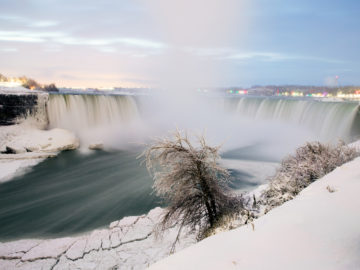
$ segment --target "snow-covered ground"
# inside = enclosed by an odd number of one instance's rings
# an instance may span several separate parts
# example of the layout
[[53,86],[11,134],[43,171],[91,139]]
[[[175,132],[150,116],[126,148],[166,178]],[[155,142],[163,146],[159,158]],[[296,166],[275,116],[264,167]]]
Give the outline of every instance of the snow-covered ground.
[[32,93],[42,93],[39,91],[35,90],[31,90],[21,86],[21,85],[14,86],[10,86],[0,85],[0,94],[10,94],[8,93],[15,94]]
[[[78,139],[69,131],[63,129],[41,130],[25,122],[19,125],[5,126],[0,127],[0,152],[3,152],[4,154],[0,154],[0,183],[10,179],[14,176],[26,172],[26,169],[37,164],[46,158],[55,156],[59,151],[72,149],[76,149],[79,145]],[[12,154],[6,153],[7,151],[16,152]]]
[[[177,246],[176,251],[189,247],[162,261],[158,261],[168,256],[177,232],[177,228],[170,229],[162,239],[157,239],[153,230],[162,211],[159,207],[145,215],[137,217],[128,217],[110,224],[109,228],[100,229],[81,235],[55,239],[25,239],[0,244],[0,269],[143,269],[152,264],[151,269],[360,269],[360,211],[360,198],[357,193],[360,188],[360,158],[357,159],[344,165],[312,184],[304,190],[293,200],[288,202],[249,224],[228,232],[218,234],[195,244],[195,235],[183,236]],[[22,173],[45,158],[54,156],[61,150],[78,148],[80,142],[71,132],[62,129],[44,130],[30,127],[24,124],[0,128],[0,151],[6,151],[6,147],[11,148],[17,154],[0,154],[0,182],[8,180],[16,174]],[[272,174],[278,164],[272,163],[262,164],[260,176],[259,164],[245,161],[223,160],[227,168],[245,168],[261,179]],[[261,186],[254,193],[257,198],[265,186]],[[360,141],[351,145],[360,149]]]
[[[21,240],[4,243],[0,243],[0,269],[44,269],[64,270],[79,269],[144,269],[151,264],[162,258],[168,256],[172,245],[176,237],[178,228],[173,228],[167,231],[163,238],[157,238],[153,231],[154,227],[163,211],[161,208],[155,208],[146,215],[130,217],[126,217],[119,221],[112,222],[108,228],[93,231],[91,233],[79,236],[45,240],[33,239]],[[195,238],[193,234],[182,238],[181,242],[177,244],[176,251],[180,250],[195,243]]]
[[176,236],[177,228],[172,228],[161,239],[156,239],[153,230],[163,209],[157,208],[142,216],[125,218],[111,223],[109,228],[96,230],[88,234],[64,238],[43,240],[31,239],[0,243],[0,269],[143,269],[151,265],[149,269],[360,269],[360,211],[360,198],[358,194],[360,187],[360,158],[357,158],[318,180],[305,189],[295,198],[249,224],[227,232],[220,233],[195,244],[195,235],[183,236],[176,248],[177,253],[168,257],[171,246]]
[[228,232],[220,233],[206,239],[151,266],[149,269],[278,269],[360,269],[360,198],[359,194],[360,188],[360,157],[346,164],[345,164],[312,184],[301,192],[296,198],[274,209],[267,214],[249,224]]

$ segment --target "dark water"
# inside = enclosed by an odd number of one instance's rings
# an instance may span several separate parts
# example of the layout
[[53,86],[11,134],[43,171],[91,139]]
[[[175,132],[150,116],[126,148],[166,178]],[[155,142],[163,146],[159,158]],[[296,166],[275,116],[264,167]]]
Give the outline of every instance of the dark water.
[[[139,153],[126,151],[111,152],[95,151],[88,154],[84,154],[78,151],[64,151],[54,158],[48,159],[32,168],[26,175],[19,176],[7,182],[0,184],[0,241],[34,237],[41,238],[65,236],[87,231],[104,226],[108,226],[110,222],[120,219],[125,216],[145,214],[154,207],[161,205],[161,200],[152,193],[152,181],[144,165],[136,158]],[[235,189],[243,189],[255,185],[249,180],[252,176],[237,170],[231,170],[231,187]]]
[[282,160],[276,154],[272,153],[266,153],[261,149],[266,146],[266,144],[258,143],[256,144],[250,145],[239,148],[237,148],[227,151],[220,156],[225,159],[245,160],[249,160],[263,162],[273,162],[278,163]]
[[99,151],[86,155],[76,151],[61,152],[58,157],[46,160],[33,168],[28,174],[16,178],[0,185],[0,239],[9,239],[29,237],[45,237],[67,235],[89,230],[107,225],[112,221],[117,220],[125,216],[142,214],[159,205],[160,201],[151,192],[152,181],[149,176],[144,165],[140,166],[140,161],[135,158],[139,153],[125,152],[115,152],[111,153]]

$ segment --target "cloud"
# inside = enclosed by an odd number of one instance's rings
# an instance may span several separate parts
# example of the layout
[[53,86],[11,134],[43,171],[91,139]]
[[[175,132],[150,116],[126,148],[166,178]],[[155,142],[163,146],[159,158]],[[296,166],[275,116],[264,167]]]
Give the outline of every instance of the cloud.
[[116,43],[117,42],[131,46],[148,48],[157,49],[162,49],[166,47],[166,45],[162,43],[143,39],[131,38],[119,38],[121,39],[116,39]]
[[185,50],[183,51],[194,54],[198,56],[222,56],[236,53],[236,50],[235,50],[231,48],[195,48],[187,47],[183,49]]
[[0,31],[0,41],[4,41],[23,42],[29,42],[31,43],[44,42],[50,39],[54,39],[55,38],[60,37],[65,34],[58,32],[45,32],[25,31]]
[[118,51],[115,49],[116,48],[111,47],[100,47],[97,49],[101,52],[108,53],[114,53]]
[[284,54],[272,52],[239,52],[238,50],[231,48],[185,48],[185,51],[202,57],[215,57],[220,59],[243,60],[248,60],[271,61],[279,61],[289,59],[295,59],[296,57]]
[[244,53],[238,53],[224,57],[226,59],[245,60],[250,60],[269,61],[280,61],[284,60],[293,59],[293,58],[294,57],[279,53],[267,52],[248,52]]
[[33,43],[44,42],[45,40],[43,38],[34,36],[27,34],[15,31],[0,31],[0,41],[20,42],[28,42]]
[[243,53],[237,53],[229,55],[222,57],[224,59],[238,60],[242,60],[246,61],[247,60],[267,62],[275,62],[295,60],[304,61],[313,61],[329,63],[342,63],[344,62],[336,59],[333,59],[317,57],[302,55],[288,54],[284,53],[272,52],[245,52]]
[[101,46],[103,51],[105,50],[106,46],[115,45],[121,45],[130,47],[150,49],[159,50],[168,47],[163,43],[145,39],[134,38],[124,37],[113,37],[98,39],[83,38],[79,38],[73,37],[63,32],[49,32],[27,31],[0,31],[0,41],[27,42],[33,43],[36,42],[52,42],[59,43],[65,45],[78,45],[97,46]]
[[106,46],[119,44],[131,47],[145,48],[152,49],[162,49],[166,48],[166,45],[162,43],[149,40],[134,38],[110,38],[94,39],[80,38],[76,38],[68,36],[63,36],[65,37],[60,37],[55,40],[57,42],[67,45],[77,45],[100,46]]
[[51,27],[59,25],[59,22],[57,21],[36,21],[38,22],[34,22],[29,25],[29,26],[34,27],[43,28],[47,27]]
[[6,15],[0,14],[0,20],[9,21],[9,22],[18,23],[26,22],[27,20],[24,18],[19,16],[13,15]]
[[13,24],[20,24],[24,26],[40,28],[51,27],[56,26],[60,24],[60,22],[51,20],[32,20],[25,17],[18,16],[14,15],[0,15],[0,20],[6,21]]

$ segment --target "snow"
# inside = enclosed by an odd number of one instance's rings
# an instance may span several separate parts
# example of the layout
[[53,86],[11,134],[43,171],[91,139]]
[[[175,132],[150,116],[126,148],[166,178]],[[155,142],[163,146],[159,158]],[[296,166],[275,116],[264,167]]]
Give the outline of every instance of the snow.
[[0,154],[0,183],[5,182],[16,176],[22,175],[26,173],[30,167],[34,166],[42,161],[44,159],[34,158],[36,159],[26,160],[10,160],[8,161],[4,159],[6,158],[2,158],[3,154]]
[[[360,187],[360,157],[335,170],[307,187],[294,199],[285,203],[249,224],[230,231],[217,234],[196,244],[194,235],[183,236],[176,248],[177,253],[159,262],[159,260],[168,256],[178,228],[172,228],[166,232],[163,238],[156,238],[153,229],[163,212],[162,208],[155,208],[146,215],[127,217],[111,223],[108,228],[100,229],[87,234],[65,238],[41,240],[21,240],[0,244],[0,269],[13,269],[20,266],[25,269],[144,269],[150,265],[150,269],[316,269],[359,269],[360,263],[360,211],[360,198],[358,194]],[[255,193],[260,193],[264,186],[258,189]]]
[[36,90],[31,90],[27,88],[25,88],[21,86],[12,86],[0,85],[0,94],[17,94],[22,95],[26,93],[43,93],[43,92]]
[[349,146],[357,149],[357,151],[360,151],[360,140],[359,140],[357,141],[356,141],[352,143],[349,144]]
[[8,181],[15,176],[26,173],[29,168],[37,164],[46,158],[53,157],[60,151],[79,148],[79,142],[73,133],[67,130],[57,128],[50,130],[41,130],[32,125],[27,122],[21,123],[23,124],[8,126],[0,126],[0,152],[5,152],[8,147],[17,153],[15,154],[0,154],[0,182]]
[[30,250],[24,255],[22,256],[22,260],[25,261],[32,261],[37,259],[38,258],[56,258],[60,256],[62,254],[69,249],[69,248],[75,241],[74,239],[70,238],[63,238],[61,239],[55,239],[41,242],[40,244],[34,247]]
[[[305,189],[294,199],[273,210],[249,224],[230,231],[217,234],[194,245],[196,235],[183,235],[176,247],[177,253],[159,262],[167,256],[176,237],[178,228],[170,228],[159,240],[153,230],[164,211],[160,208],[155,208],[146,215],[129,217],[111,223],[108,228],[99,229],[83,235],[54,239],[26,239],[0,244],[0,269],[144,269],[150,265],[150,269],[306,269],[360,269],[360,214],[358,210],[360,206],[360,198],[357,193],[360,188],[360,158],[343,165]],[[59,151],[78,147],[79,142],[71,132],[62,129],[42,130],[18,125],[0,128],[0,149],[9,146],[19,150],[19,154],[0,154],[0,182],[9,179],[15,174],[26,172],[27,168],[39,162],[45,158],[54,156]],[[237,169],[246,167],[254,177],[259,179],[271,174],[278,164],[272,163],[255,163],[243,161],[223,160],[227,167]],[[263,185],[249,194],[258,197],[268,185]],[[360,141],[351,145],[360,149]],[[34,152],[24,152],[30,148]],[[258,173],[257,169],[261,168],[262,172]]]
[[[359,194],[360,186],[360,157],[346,164],[345,164],[317,181],[305,189],[294,199],[283,204],[248,225],[210,237],[151,266],[149,269],[271,269],[360,269],[360,263],[360,198]],[[331,193],[328,188],[336,190]]]
[[10,126],[1,127],[0,132],[1,140],[0,144],[0,148],[3,152],[7,146],[17,151],[15,153],[22,153],[30,151],[33,152],[55,152],[67,149],[75,149],[79,146],[79,142],[75,135],[68,130],[56,128],[51,130],[41,130],[30,126],[22,125],[16,125]]
[[[159,219],[159,216],[163,214],[163,209],[159,208],[155,208],[146,215],[129,217],[126,217],[119,221],[113,222],[107,228],[96,230],[86,234],[77,236],[63,238],[40,240],[36,239],[20,240],[4,243],[0,243],[0,269],[16,269],[20,266],[24,269],[52,269],[56,270],[63,269],[69,270],[74,269],[144,269],[152,263],[167,256],[176,237],[179,227],[172,228],[166,232],[163,238],[157,238],[153,230],[156,223]],[[195,235],[186,235],[176,246],[176,250],[180,250],[195,243]]]

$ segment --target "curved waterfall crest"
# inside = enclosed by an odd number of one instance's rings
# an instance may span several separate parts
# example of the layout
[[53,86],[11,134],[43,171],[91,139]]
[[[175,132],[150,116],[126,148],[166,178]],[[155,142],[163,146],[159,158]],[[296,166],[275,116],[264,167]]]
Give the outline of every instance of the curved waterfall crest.
[[49,124],[50,128],[62,128],[70,130],[76,134],[79,138],[82,146],[86,146],[92,144],[112,144],[113,141],[121,139],[124,134],[134,130],[134,125],[138,122],[139,118],[138,108],[135,100],[132,96],[118,95],[102,95],[82,94],[78,95],[70,94],[54,94],[50,96],[47,109]]
[[320,138],[326,140],[332,140],[341,138],[346,140],[353,136],[353,131],[356,127],[356,121],[359,116],[359,104],[356,102],[327,102],[315,100],[277,98],[255,97],[242,97],[230,102],[236,102],[231,106],[237,115],[255,120],[270,120],[290,123],[290,124],[302,126],[314,132]]
[[[144,98],[137,101],[135,97],[123,95],[63,94],[54,94],[49,97],[47,109],[50,128],[58,127],[70,130],[80,137],[81,141],[87,143],[102,142],[112,135],[112,143],[120,138],[124,140],[132,140],[134,136],[140,136],[146,133],[145,129],[152,125],[151,119],[170,113],[166,111],[157,112],[160,110],[152,98]],[[219,113],[227,111],[234,117],[240,120],[249,119],[257,123],[268,122],[281,123],[286,125],[299,127],[312,133],[319,141],[335,141],[339,138],[348,141],[360,135],[359,118],[360,120],[359,106],[358,102],[327,102],[310,99],[299,99],[264,97],[240,97],[236,98],[209,100],[204,97],[204,102],[209,102],[213,112],[214,108]],[[236,127],[236,122],[231,123]]]
[[119,125],[130,121],[139,116],[138,115],[137,106],[134,99],[130,96],[112,95],[114,96],[100,95],[72,95],[63,94],[59,95],[51,95],[49,100],[48,109],[48,113],[49,123],[51,127],[89,127],[109,125],[114,124]]

